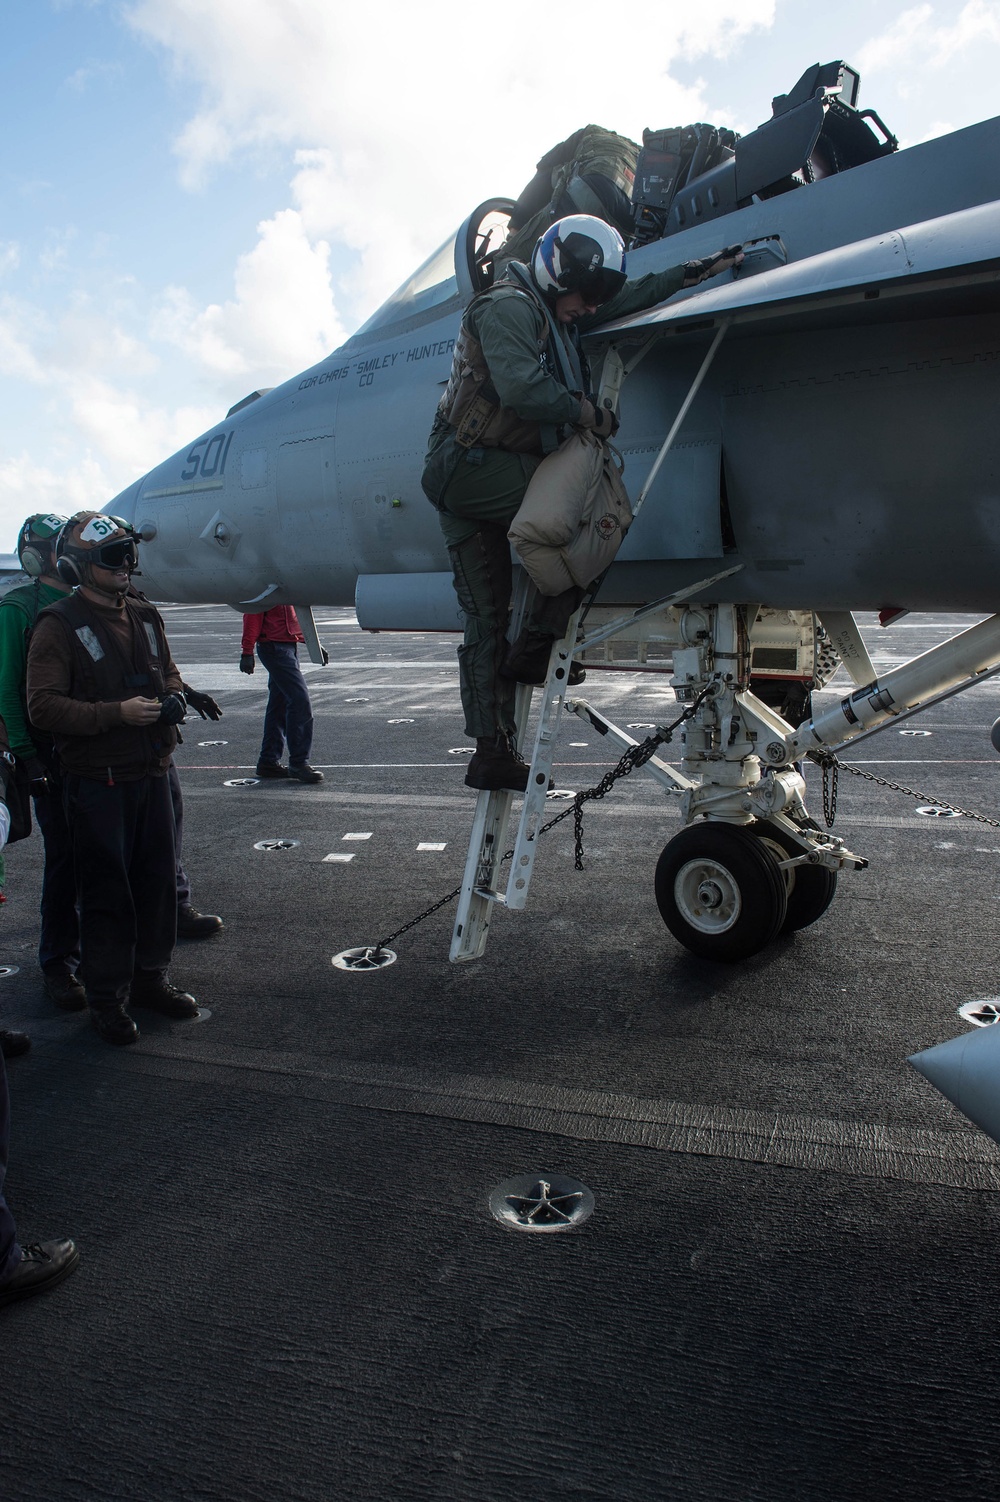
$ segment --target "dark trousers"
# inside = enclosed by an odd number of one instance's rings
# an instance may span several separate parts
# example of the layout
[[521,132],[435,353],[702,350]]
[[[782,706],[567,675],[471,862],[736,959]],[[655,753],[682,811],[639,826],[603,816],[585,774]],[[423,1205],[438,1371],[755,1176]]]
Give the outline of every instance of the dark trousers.
[[41,968],[52,962],[63,962],[75,971],[80,964],[80,936],[71,835],[66,820],[61,776],[49,770],[48,792],[34,798],[34,811],[44,844],[44,865],[40,908],[41,922],[38,958]]
[[[33,799],[35,815],[44,843],[44,865],[40,911],[41,921],[39,951],[39,966],[44,969],[51,962],[62,962],[75,972],[80,966],[80,936],[72,842],[65,815],[61,775],[50,770],[48,793]],[[181,847],[183,831],[183,802],[179,778],[175,765],[171,760],[168,775],[174,824],[176,900],[178,905],[190,902],[190,881],[181,860]]]
[[[472,451],[477,461],[461,456],[438,502],[440,524],[448,547],[458,601],[465,618],[463,644],[458,649],[460,687],[467,735],[478,738],[513,733],[516,684],[501,677],[499,669],[506,654],[513,577],[508,530],[521,504],[535,460],[496,449]],[[525,625],[543,636],[562,637],[579,602],[581,592],[572,590],[552,598],[535,595]]]
[[10,1276],[21,1260],[21,1249],[17,1242],[15,1222],[3,1196],[3,1186],[8,1158],[10,1133],[10,1116],[7,1078],[3,1058],[0,1054],[0,1283]]
[[274,764],[280,762],[287,741],[289,765],[297,766],[308,762],[313,736],[313,717],[307,685],[299,667],[295,643],[258,641],[257,653],[268,674],[269,690],[259,761]]
[[190,880],[182,864],[181,855],[183,832],[183,802],[179,774],[171,758],[167,775],[170,793],[174,825],[176,896],[177,906],[190,902]]
[[82,977],[92,1006],[110,1006],[126,1003],[134,970],[166,970],[176,941],[176,877],[173,816],[168,779],[163,774],[114,784],[73,776],[65,777],[66,816],[72,835],[77,893],[81,925]]

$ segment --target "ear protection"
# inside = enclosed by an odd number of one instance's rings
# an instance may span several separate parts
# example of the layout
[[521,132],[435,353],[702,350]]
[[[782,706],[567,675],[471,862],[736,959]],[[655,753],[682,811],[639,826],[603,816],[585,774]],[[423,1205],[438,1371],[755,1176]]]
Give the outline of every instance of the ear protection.
[[66,519],[52,514],[30,516],[21,527],[17,542],[17,553],[23,569],[33,580],[39,578],[52,567],[52,552]]
[[56,571],[61,580],[72,587],[80,586],[83,582],[83,578],[75,561],[64,555],[56,559]]

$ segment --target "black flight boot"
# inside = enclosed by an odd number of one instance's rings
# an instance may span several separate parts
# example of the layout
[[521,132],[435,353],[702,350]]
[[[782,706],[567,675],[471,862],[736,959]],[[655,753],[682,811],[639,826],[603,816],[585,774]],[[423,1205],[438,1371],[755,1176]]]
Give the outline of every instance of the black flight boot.
[[508,790],[524,792],[527,787],[530,768],[515,749],[512,738],[499,734],[493,737],[477,737],[477,748],[470,761],[465,779],[466,786],[482,790]]
[[535,686],[543,684],[546,679],[551,652],[555,639],[552,635],[525,628],[509,647],[499,670],[500,676],[505,679]]
[[[552,648],[555,637],[525,628],[509,647],[500,669],[500,677],[532,686],[539,686],[545,684]],[[567,678],[567,686],[576,686],[586,679],[586,671],[579,663],[572,662]]]
[[198,1006],[194,997],[169,981],[166,971],[136,969],[130,991],[130,1001],[132,1005],[147,1008],[171,1019],[189,1019],[198,1016]]

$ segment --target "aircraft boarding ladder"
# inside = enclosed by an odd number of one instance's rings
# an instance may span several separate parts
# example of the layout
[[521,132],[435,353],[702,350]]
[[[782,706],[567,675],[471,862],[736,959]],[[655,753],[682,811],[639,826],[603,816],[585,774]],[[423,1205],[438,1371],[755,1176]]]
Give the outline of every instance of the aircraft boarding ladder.
[[[543,687],[526,791],[511,852],[505,847],[514,793],[510,790],[482,791],[478,796],[449,956],[453,963],[479,958],[484,954],[492,908],[498,905],[517,910],[526,907],[537,847],[537,836],[544,816],[560,720],[564,705],[622,752],[639,743],[583,700],[566,701],[567,680],[574,656],[631,628],[644,619],[704,590],[737,570],[727,569],[604,625],[577,640],[582,607],[573,615],[564,637],[553,648],[547,677]],[[694,785],[678,771],[654,755],[642,765],[668,792],[681,793]],[[509,637],[515,640],[523,624],[533,588],[524,572],[520,570],[514,594]],[[519,684],[515,702],[516,739],[521,749],[532,701],[533,687]],[[502,866],[510,853],[510,870],[504,886]]]

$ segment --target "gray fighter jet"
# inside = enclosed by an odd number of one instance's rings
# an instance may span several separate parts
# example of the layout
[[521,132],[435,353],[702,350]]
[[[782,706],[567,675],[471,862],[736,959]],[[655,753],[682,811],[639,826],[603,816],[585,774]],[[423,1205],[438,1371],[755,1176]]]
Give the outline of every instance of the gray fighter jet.
[[[901,151],[875,114],[858,110],[858,75],[839,62],[810,69],[758,130],[740,139],[702,125],[650,137],[636,177],[636,239],[628,258],[633,277],[743,242],[744,269],[589,336],[592,364],[622,417],[618,439],[637,519],[598,594],[553,652],[507,889],[498,866],[512,795],[481,794],[452,950],[455,961],[481,955],[493,904],[525,905],[557,724],[565,707],[586,718],[623,751],[635,743],[584,701],[564,699],[568,661],[614,634],[640,645],[655,639],[672,654],[680,770],[652,755],[645,765],[681,802],[686,828],[666,845],[656,871],[656,896],[663,919],[679,941],[700,955],[735,961],[819,917],[833,898],[839,870],[865,863],[808,816],[797,762],[808,754],[825,761],[844,742],[973,683],[1000,663],[1000,615],[990,618],[922,657],[877,679],[852,611],[994,611],[1000,556],[1000,118]],[[122,492],[107,507],[141,532],[143,588],[157,600],[228,603],[242,611],[293,602],[318,656],[309,606],[355,604],[364,629],[458,629],[460,622],[442,537],[418,483],[427,435],[465,303],[488,280],[513,202],[496,198],[480,206],[347,343],[309,371],[236,403],[218,424]],[[806,690],[829,679],[839,656],[857,688],[833,709],[812,716]],[[797,684],[799,713],[778,713]]]

